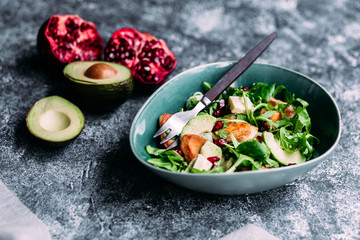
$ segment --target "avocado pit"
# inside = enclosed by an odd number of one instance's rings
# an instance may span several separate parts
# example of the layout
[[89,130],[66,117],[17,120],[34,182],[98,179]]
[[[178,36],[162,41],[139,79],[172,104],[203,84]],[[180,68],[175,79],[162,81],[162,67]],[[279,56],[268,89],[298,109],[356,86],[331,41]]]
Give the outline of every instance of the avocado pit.
[[106,79],[114,77],[117,73],[117,71],[111,66],[105,63],[96,63],[92,65],[85,71],[84,75],[89,78],[96,79]]

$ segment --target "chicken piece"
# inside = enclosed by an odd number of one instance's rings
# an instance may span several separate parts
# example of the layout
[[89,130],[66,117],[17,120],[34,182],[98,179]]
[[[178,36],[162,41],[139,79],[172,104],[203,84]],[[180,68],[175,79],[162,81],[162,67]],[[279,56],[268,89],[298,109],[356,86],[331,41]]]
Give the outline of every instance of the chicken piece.
[[[295,116],[296,112],[292,105],[288,106],[288,107],[284,109],[284,113],[287,117],[291,118]],[[287,103],[280,100],[275,99],[274,97],[270,97],[269,101],[268,103],[273,106],[276,106],[278,104],[287,104]],[[284,117],[279,118],[279,119],[276,117],[273,118],[278,120],[275,121],[282,119]],[[270,119],[272,120],[271,117]]]
[[198,154],[199,154],[201,148],[204,144],[206,141],[207,140],[203,138],[198,135],[192,134],[185,134],[181,139],[180,148],[182,151],[184,155],[185,160],[189,163],[194,159],[196,159]]
[[[274,111],[272,112],[274,112],[273,117],[272,115],[269,119],[273,121],[274,122],[275,122],[283,118],[282,114],[280,112]],[[265,113],[267,110],[264,108],[263,107],[260,111],[260,115]]]
[[284,113],[287,117],[292,118],[295,116],[296,112],[292,105],[288,106],[288,107],[284,109]]
[[[159,123],[160,127],[165,124],[165,123],[172,115],[173,114],[166,113],[164,114],[159,117]],[[173,139],[168,140],[167,142],[163,143],[164,147],[166,148],[170,146],[175,140]],[[160,135],[160,138],[161,140],[165,138],[167,134],[165,133],[164,133]]]
[[237,141],[242,142],[244,142],[252,139],[256,136],[258,132],[258,128],[254,126],[244,123],[241,122],[237,123],[233,122],[229,122],[225,129],[224,130],[230,133],[227,136],[227,142],[232,142],[230,135],[231,132],[237,140]]
[[281,113],[276,111],[274,111],[273,117],[272,115],[269,119],[273,121],[274,122],[275,122],[282,119],[283,117]]
[[280,100],[276,99],[275,98],[271,96],[268,103],[272,106],[276,106],[278,104],[287,104],[287,103]]

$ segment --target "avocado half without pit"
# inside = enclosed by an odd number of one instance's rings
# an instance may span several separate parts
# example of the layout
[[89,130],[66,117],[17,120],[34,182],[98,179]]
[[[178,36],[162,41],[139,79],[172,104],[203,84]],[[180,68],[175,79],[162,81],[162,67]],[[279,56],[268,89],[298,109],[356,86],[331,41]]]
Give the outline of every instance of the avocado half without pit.
[[49,96],[41,99],[34,104],[30,110],[26,118],[26,123],[29,130],[33,135],[41,139],[51,142],[63,142],[72,139],[80,134],[84,126],[85,121],[83,114],[79,108],[64,98],[57,96]]
[[125,66],[120,64],[102,61],[79,61],[77,62],[73,62],[66,65],[63,71],[65,76],[69,79],[74,87],[75,95],[81,99],[79,100],[85,100],[86,105],[90,104],[96,107],[103,107],[119,105],[126,101],[131,94],[134,86],[133,81],[133,77],[130,69]]

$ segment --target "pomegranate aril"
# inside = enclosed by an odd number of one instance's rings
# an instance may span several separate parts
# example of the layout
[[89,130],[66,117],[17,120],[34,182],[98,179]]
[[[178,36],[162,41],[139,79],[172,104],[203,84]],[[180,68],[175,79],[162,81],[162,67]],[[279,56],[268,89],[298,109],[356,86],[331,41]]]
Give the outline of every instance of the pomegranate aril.
[[213,113],[214,116],[216,117],[220,117],[221,113],[219,109],[216,109]]
[[75,55],[74,58],[75,61],[81,60],[81,57],[79,55]]
[[262,136],[258,136],[256,137],[257,141],[262,142],[264,141]]
[[178,147],[174,147],[176,148],[171,149],[177,152],[178,154],[182,156],[183,154],[182,150]]
[[271,130],[270,129],[270,126],[268,124],[264,124],[260,126],[259,129],[260,132],[267,131]]
[[213,131],[217,131],[221,129],[222,129],[222,128],[224,125],[222,121],[217,121],[214,126],[213,129]]
[[208,157],[207,160],[214,164],[216,162],[220,160],[220,158],[216,156],[212,156],[214,157]]
[[80,26],[80,30],[83,31],[84,31],[90,27],[90,25],[86,23],[82,23]]
[[172,68],[172,61],[171,57],[167,56],[169,57],[167,57],[162,61],[161,62],[162,67],[167,70]]
[[222,147],[224,143],[225,145],[226,141],[226,140],[221,138],[217,140],[216,139],[215,143],[217,146]]
[[217,108],[219,109],[223,109],[225,106],[225,101],[226,100],[222,99],[218,102]]

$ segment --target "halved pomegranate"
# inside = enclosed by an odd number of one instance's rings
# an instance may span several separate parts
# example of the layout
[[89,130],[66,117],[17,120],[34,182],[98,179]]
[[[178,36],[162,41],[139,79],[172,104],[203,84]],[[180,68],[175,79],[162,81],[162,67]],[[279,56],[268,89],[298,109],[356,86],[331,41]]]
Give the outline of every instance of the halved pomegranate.
[[66,64],[75,61],[80,61],[101,60],[102,57],[103,43],[102,39],[93,23],[82,19],[76,15],[53,15],[46,21],[42,25],[38,33],[37,44],[38,51],[46,61],[49,61],[59,67],[62,67]]
[[174,69],[177,62],[174,53],[169,50],[165,41],[161,39],[157,39],[152,35],[148,33],[143,33],[131,28],[122,28],[113,33],[112,37],[110,38],[105,47],[104,56],[105,61],[109,61],[119,63],[125,65],[130,68],[135,78],[141,82],[147,84],[155,84],[162,83],[170,72]]

